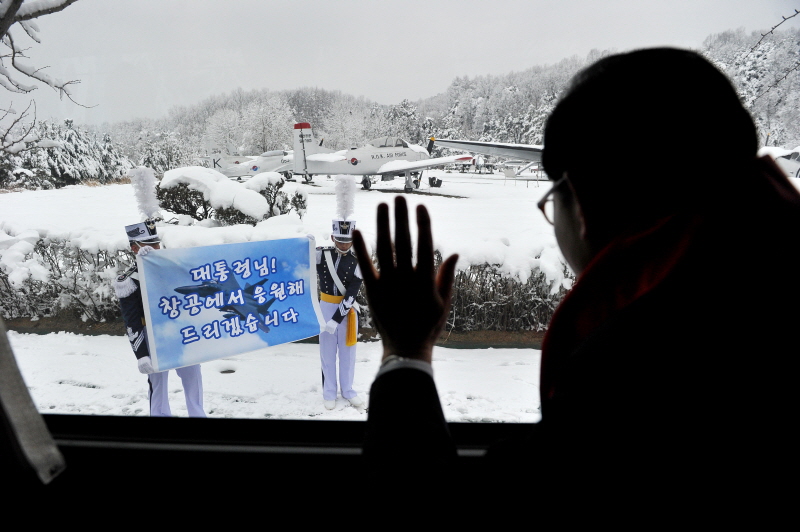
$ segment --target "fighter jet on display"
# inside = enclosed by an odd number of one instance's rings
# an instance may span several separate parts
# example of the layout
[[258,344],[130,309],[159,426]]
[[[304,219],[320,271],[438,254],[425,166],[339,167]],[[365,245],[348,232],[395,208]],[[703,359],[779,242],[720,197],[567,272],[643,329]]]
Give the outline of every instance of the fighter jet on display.
[[[369,189],[371,185],[370,176],[379,175],[382,180],[391,180],[398,176],[405,176],[404,191],[409,192],[419,187],[420,172],[424,169],[473,158],[463,155],[433,158],[429,156],[434,142],[429,142],[428,148],[411,144],[398,137],[381,137],[371,140],[364,147],[337,151],[322,147],[315,141],[310,123],[295,123],[294,130],[294,175],[303,175],[306,182],[310,182],[314,175],[321,174],[329,175],[336,174],[363,176],[361,183],[364,189]],[[441,186],[441,179],[429,178],[429,184],[434,187]]]
[[234,275],[229,274],[223,283],[216,280],[204,281],[197,285],[190,285],[174,288],[176,292],[186,295],[196,295],[201,303],[208,304],[207,298],[221,298],[212,305],[222,313],[225,319],[237,317],[241,322],[246,322],[248,315],[259,316],[258,328],[267,334],[269,330],[265,323],[264,318],[276,298],[274,297],[266,302],[266,294],[262,285],[269,280],[265,278],[252,285],[247,282],[242,290]]
[[203,158],[209,162],[211,168],[220,172],[232,179],[238,181],[244,181],[259,173],[266,172],[276,172],[281,173],[288,179],[292,179],[292,152],[284,150],[274,150],[265,152],[258,156],[231,156],[215,155]]

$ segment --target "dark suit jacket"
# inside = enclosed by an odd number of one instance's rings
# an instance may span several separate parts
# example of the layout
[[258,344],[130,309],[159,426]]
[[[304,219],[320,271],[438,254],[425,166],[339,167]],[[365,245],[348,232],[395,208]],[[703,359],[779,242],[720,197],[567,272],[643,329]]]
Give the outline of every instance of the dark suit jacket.
[[[555,313],[544,342],[541,380],[543,420],[527,438],[494,444],[487,454],[487,483],[506,487],[520,478],[530,479],[525,489],[532,493],[614,493],[628,500],[632,497],[707,502],[709,492],[730,501],[736,496],[762,494],[777,485],[768,476],[784,469],[794,454],[790,446],[796,400],[795,367],[800,321],[800,285],[794,277],[800,262],[800,196],[791,189],[758,184],[743,191],[734,204],[728,200],[670,216],[647,230],[615,240],[590,264]],[[403,474],[451,459],[453,448],[431,377],[412,369],[392,371],[378,378],[372,386],[365,453],[376,462],[393,459],[402,463]]]

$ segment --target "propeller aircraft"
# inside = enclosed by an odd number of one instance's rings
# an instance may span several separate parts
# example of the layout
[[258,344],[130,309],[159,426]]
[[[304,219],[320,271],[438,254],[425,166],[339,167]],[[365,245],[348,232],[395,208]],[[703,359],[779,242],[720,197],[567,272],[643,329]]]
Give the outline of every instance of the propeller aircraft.
[[211,168],[220,172],[230,178],[237,181],[243,181],[259,173],[268,172],[277,172],[283,174],[286,179],[292,179],[292,152],[284,150],[274,150],[265,152],[258,156],[230,156],[216,155],[203,158],[211,164]]
[[[363,147],[337,151],[323,147],[315,141],[311,125],[306,122],[294,124],[294,174],[303,175],[306,182],[311,182],[315,174],[340,174],[362,176],[361,184],[364,189],[369,189],[371,185],[370,176],[378,175],[385,181],[401,176],[405,177],[404,190],[407,194],[419,186],[421,173],[424,169],[448,164],[473,158],[465,155],[431,158],[430,153],[433,147],[433,141],[429,142],[427,148],[409,143],[399,137],[387,136],[371,140]],[[441,186],[442,180],[431,177],[428,183],[433,187]]]

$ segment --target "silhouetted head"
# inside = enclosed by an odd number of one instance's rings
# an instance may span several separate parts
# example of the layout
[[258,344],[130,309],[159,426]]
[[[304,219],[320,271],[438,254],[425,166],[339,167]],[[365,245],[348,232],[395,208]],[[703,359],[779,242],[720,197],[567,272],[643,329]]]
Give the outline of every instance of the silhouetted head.
[[709,201],[717,184],[731,185],[748,172],[758,148],[755,126],[727,77],[699,54],[685,50],[663,48],[642,50],[606,57],[577,74],[547,121],[544,140],[543,165],[551,179],[558,180],[567,175],[568,186],[559,189],[577,196],[592,237],[606,242],[621,232],[646,227],[655,220],[691,205],[697,206]]

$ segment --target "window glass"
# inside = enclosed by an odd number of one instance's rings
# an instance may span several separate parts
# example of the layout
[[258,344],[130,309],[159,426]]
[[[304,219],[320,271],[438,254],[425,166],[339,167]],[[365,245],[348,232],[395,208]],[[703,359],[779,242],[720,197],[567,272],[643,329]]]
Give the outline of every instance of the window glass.
[[[2,62],[20,84],[39,88],[26,94],[0,90],[15,112],[0,112],[0,127],[17,141],[0,158],[0,306],[21,371],[41,412],[144,416],[150,412],[148,376],[142,374],[130,342],[147,342],[147,331],[126,327],[120,315],[117,291],[129,290],[134,259],[124,228],[156,213],[163,249],[195,248],[312,234],[320,247],[333,246],[331,220],[337,216],[334,175],[351,171],[357,184],[354,218],[368,239],[375,241],[375,204],[406,192],[410,205],[425,204],[431,212],[436,246],[443,254],[460,253],[453,309],[435,355],[434,370],[448,420],[470,422],[532,422],[538,420],[539,348],[551,314],[574,280],[559,251],[551,226],[533,206],[549,188],[539,164],[503,156],[436,150],[430,156],[462,155],[448,166],[414,171],[409,177],[387,173],[379,150],[347,152],[350,147],[406,148],[414,163],[426,156],[427,137],[541,145],[543,123],[574,73],[606,54],[659,43],[700,49],[735,79],[771,146],[797,147],[796,78],[782,75],[795,67],[800,17],[791,18],[759,46],[760,32],[780,22],[773,10],[753,7],[730,10],[721,1],[693,18],[706,29],[686,28],[678,6],[660,12],[622,13],[610,7],[577,14],[559,6],[551,14],[566,19],[531,31],[529,13],[477,7],[426,13],[432,21],[446,20],[440,42],[462,42],[464,28],[501,28],[512,40],[488,36],[477,49],[454,47],[455,71],[440,57],[428,64],[421,53],[411,73],[383,55],[373,63],[362,31],[396,31],[377,23],[398,13],[359,11],[350,27],[355,40],[335,49],[331,21],[342,19],[336,6],[317,5],[301,38],[294,33],[295,3],[280,8],[269,31],[246,31],[243,21],[263,19],[263,5],[231,0],[222,14],[199,5],[188,18],[182,3],[110,3],[82,0],[37,20],[39,44],[17,23],[9,30],[32,68],[43,68],[55,90]],[[324,408],[319,344],[313,338],[225,356],[201,365],[204,407],[207,416],[269,419],[364,420],[365,410],[354,407],[338,393],[332,410]],[[177,287],[210,283],[187,294],[175,292],[160,310],[209,313],[208,330],[172,331],[173,337],[197,343],[247,329],[247,315],[228,331],[221,322],[237,319],[231,301],[216,304],[210,287],[221,271],[212,266],[208,278],[201,273]],[[381,350],[362,291],[353,389],[368,402],[369,387],[380,364]],[[165,387],[173,415],[189,416],[185,393],[192,394],[198,377],[170,371]],[[129,170],[147,166],[162,186],[155,197],[130,184]],[[284,327],[284,308],[275,303],[255,317],[273,333]],[[291,289],[271,288],[277,274],[267,260],[264,291],[277,301]],[[774,79],[776,86],[756,104],[753,79]],[[796,151],[778,162],[800,177]],[[306,162],[293,147],[296,136],[305,135]],[[239,289],[256,291],[254,281],[238,273]],[[180,167],[195,169],[165,182],[165,174]],[[756,45],[751,69],[741,69],[746,53]],[[608,28],[630,28],[610,42]],[[566,34],[585,36],[585,41],[562,43]],[[415,81],[399,92],[393,88],[407,78]],[[422,42],[428,35],[409,36],[409,42]],[[275,173],[287,179],[276,189]]]

